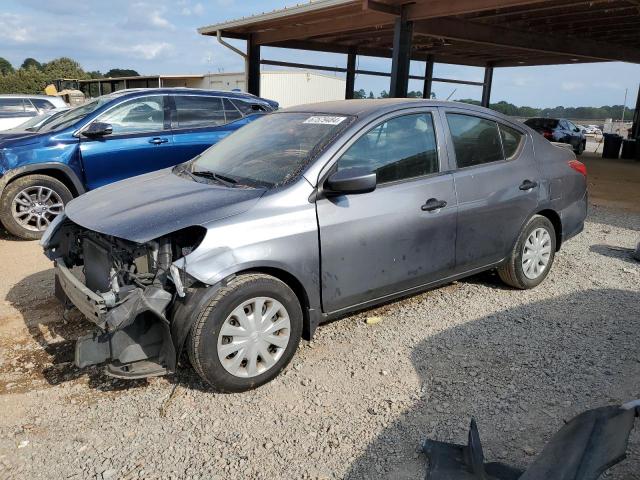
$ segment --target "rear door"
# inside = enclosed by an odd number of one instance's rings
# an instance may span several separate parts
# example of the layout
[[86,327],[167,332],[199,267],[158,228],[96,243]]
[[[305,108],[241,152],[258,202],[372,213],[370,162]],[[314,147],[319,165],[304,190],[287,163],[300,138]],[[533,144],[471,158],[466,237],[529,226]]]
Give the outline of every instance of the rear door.
[[460,109],[449,108],[443,111],[444,121],[448,127],[448,144],[450,157],[455,159],[454,179],[458,202],[458,217],[456,243],[456,271],[464,272],[495,263],[505,258],[513,246],[524,223],[536,209],[538,202],[540,175],[535,159],[531,140],[524,130],[513,124],[499,122],[492,116]]
[[173,140],[172,149],[178,163],[190,160],[205,150],[248,122],[240,111],[229,99],[224,97],[190,94],[171,95],[173,104],[172,127],[172,136]]
[[[321,275],[323,311],[335,312],[425,284],[446,276],[454,266],[456,217],[457,208],[452,174],[447,173],[447,160],[442,133],[435,110],[422,110],[400,115],[396,113],[373,124],[343,148],[330,172],[362,166],[377,173],[378,185],[374,191],[366,194],[343,195],[320,199],[316,202],[321,244]],[[426,208],[436,201],[444,202],[440,208]]]
[[80,149],[87,185],[90,190],[115,181],[167,167],[177,163],[168,148],[171,142],[169,127],[169,114],[166,108],[166,95],[150,95],[123,101],[99,115],[94,121],[111,124],[113,130],[111,134],[96,138],[88,138],[80,135]]

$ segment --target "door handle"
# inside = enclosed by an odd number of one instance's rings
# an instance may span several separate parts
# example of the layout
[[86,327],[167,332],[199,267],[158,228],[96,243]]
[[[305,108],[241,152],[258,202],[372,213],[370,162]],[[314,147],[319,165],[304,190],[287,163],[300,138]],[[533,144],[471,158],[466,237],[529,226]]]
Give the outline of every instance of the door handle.
[[531,181],[527,179],[523,181],[519,187],[519,189],[525,191],[530,190],[538,186],[538,183],[534,181]]
[[421,210],[424,211],[433,211],[438,210],[445,207],[448,203],[445,201],[439,200],[435,198],[430,198],[430,199],[426,201],[426,203],[421,206]]
[[158,145],[163,143],[167,143],[169,139],[165,138],[156,137],[150,140],[149,139],[149,143]]

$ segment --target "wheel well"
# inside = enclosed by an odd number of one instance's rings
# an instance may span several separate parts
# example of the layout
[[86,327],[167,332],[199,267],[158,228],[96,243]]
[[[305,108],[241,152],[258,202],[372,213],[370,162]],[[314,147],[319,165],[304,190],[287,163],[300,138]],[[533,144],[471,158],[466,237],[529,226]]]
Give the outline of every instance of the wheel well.
[[537,212],[537,214],[546,217],[553,225],[555,230],[556,240],[556,251],[559,251],[562,241],[562,224],[561,219],[558,213],[553,210],[548,209]]
[[10,183],[20,178],[26,177],[30,175],[46,175],[56,179],[63,183],[67,187],[74,197],[78,197],[79,193],[73,182],[65,172],[56,168],[50,169],[46,168],[42,169],[27,171],[12,178],[11,177]]
[[275,267],[259,267],[257,268],[252,268],[249,270],[235,273],[238,275],[250,272],[257,272],[267,274],[279,279],[293,290],[300,303],[303,315],[303,339],[308,332],[310,323],[309,312],[309,301],[307,293],[305,289],[298,279],[293,275],[286,271]]

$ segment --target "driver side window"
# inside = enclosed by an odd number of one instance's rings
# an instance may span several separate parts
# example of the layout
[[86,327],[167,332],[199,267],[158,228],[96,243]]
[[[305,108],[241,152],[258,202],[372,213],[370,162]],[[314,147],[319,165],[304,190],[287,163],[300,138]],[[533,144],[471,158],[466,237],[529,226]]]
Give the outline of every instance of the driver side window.
[[162,131],[164,127],[164,96],[148,96],[134,99],[123,103],[108,111],[97,119],[98,122],[107,123],[111,125],[113,130],[113,135],[147,132]]
[[393,118],[378,125],[362,136],[342,155],[337,164],[338,170],[360,167],[376,173],[378,183],[384,183],[418,177],[438,172],[439,168],[436,139],[432,115],[428,113],[420,113]]

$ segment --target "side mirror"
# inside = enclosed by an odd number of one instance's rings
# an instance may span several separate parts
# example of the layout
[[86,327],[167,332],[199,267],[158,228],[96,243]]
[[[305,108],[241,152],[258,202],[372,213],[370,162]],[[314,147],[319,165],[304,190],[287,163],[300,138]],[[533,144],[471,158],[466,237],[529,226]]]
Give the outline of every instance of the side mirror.
[[99,137],[107,135],[112,134],[113,130],[111,124],[99,122],[92,122],[82,133],[82,135],[90,138],[95,137]]
[[375,190],[377,183],[377,174],[365,168],[358,167],[340,170],[332,174],[325,182],[324,189],[327,194],[356,194],[367,193]]

